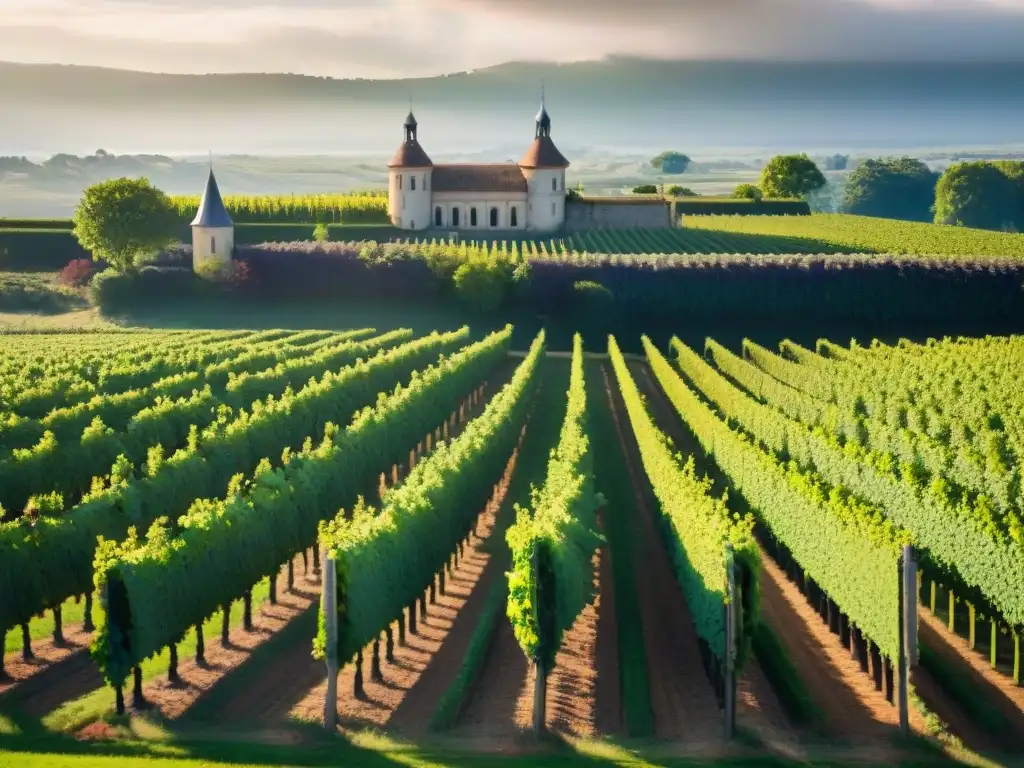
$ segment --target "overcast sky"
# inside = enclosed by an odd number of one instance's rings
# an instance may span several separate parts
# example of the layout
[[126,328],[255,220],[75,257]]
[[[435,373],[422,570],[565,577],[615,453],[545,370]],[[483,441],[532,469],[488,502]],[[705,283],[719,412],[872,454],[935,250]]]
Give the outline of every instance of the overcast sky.
[[1024,0],[100,0],[0,0],[0,60],[95,65],[166,72],[288,72],[339,77],[410,77],[464,70],[515,60],[566,61],[597,59],[612,54],[675,58],[888,59],[1024,59]]

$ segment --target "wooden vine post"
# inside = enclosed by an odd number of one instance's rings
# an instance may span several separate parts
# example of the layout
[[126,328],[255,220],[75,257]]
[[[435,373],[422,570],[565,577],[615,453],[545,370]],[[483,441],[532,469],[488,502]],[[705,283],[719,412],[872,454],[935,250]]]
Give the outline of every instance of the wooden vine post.
[[321,609],[324,614],[324,621],[326,633],[326,645],[325,654],[327,670],[327,686],[324,705],[324,728],[334,732],[337,722],[337,691],[338,657],[337,645],[338,641],[336,575],[336,565],[333,558],[324,556],[323,585],[321,596]]
[[725,619],[724,690],[723,694],[725,735],[730,740],[735,734],[736,706],[736,668],[738,636],[738,616],[740,595],[736,581],[734,552],[731,544],[727,543],[725,549],[727,599],[725,607]]
[[908,545],[903,548],[900,564],[901,587],[900,592],[900,621],[897,700],[901,735],[905,738],[909,738],[909,689],[910,669],[918,664],[917,617],[917,564],[912,546]]
[[[533,729],[536,735],[540,736],[546,729],[546,695],[547,671],[540,652],[535,660],[535,680],[533,710]],[[531,568],[533,572],[537,592],[534,602],[541,625],[545,619],[539,613],[544,610],[542,591],[543,587],[540,581],[539,556],[539,548],[535,547],[531,557]],[[541,644],[544,640],[544,627],[540,626]]]

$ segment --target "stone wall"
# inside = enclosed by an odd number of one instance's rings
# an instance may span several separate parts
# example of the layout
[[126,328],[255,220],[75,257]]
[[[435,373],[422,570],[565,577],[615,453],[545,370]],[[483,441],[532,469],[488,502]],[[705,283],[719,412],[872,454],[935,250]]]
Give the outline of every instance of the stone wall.
[[670,202],[660,199],[638,200],[634,198],[585,198],[581,200],[567,200],[565,230],[571,232],[592,229],[660,228],[672,226]]

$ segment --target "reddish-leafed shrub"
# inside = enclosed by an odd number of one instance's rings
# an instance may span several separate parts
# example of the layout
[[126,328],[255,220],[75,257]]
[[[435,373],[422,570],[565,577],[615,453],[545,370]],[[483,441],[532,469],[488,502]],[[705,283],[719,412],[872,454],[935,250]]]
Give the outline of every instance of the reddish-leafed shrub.
[[87,259],[77,259],[69,262],[60,273],[59,278],[59,284],[72,287],[83,287],[88,283],[94,272],[94,266],[93,262]]

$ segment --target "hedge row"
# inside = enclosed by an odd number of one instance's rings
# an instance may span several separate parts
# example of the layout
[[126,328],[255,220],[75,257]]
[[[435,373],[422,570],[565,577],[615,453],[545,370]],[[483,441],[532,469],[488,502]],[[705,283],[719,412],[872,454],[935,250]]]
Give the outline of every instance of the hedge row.
[[756,216],[760,215],[791,216],[808,216],[812,213],[806,200],[758,200],[744,199],[704,199],[687,197],[672,199],[673,221],[677,220],[680,215],[733,215]]

